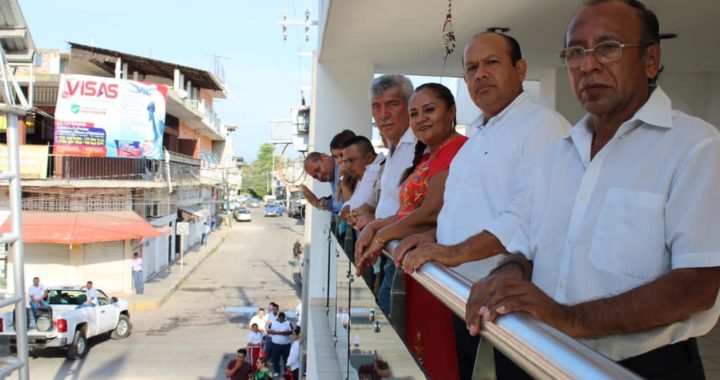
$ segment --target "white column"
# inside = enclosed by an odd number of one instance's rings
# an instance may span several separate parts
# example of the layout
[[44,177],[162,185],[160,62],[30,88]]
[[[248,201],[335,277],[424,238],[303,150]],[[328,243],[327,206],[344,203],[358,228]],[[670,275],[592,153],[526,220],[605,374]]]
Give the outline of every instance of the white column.
[[558,68],[545,72],[540,78],[540,102],[545,105],[556,110],[561,114],[573,125],[582,118],[586,113],[573,93],[570,81],[567,72],[565,68]]

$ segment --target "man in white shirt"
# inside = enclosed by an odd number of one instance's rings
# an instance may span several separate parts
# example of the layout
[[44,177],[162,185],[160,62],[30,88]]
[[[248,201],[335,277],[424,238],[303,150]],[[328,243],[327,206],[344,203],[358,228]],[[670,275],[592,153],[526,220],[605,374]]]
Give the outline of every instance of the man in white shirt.
[[[523,89],[526,67],[519,45],[515,39],[504,34],[485,32],[474,36],[464,49],[463,59],[466,83],[470,97],[482,112],[472,127],[476,130],[456,155],[451,164],[445,186],[444,203],[437,220],[437,230],[405,238],[396,252],[397,262],[402,262],[402,254],[408,247],[419,246],[408,254],[404,264],[407,271],[412,271],[426,261],[438,261],[446,265],[456,267],[456,271],[471,280],[477,280],[494,267],[499,257],[483,261],[471,261],[485,258],[472,256],[476,251],[473,239],[480,234],[488,235],[492,239],[497,239],[484,231],[494,226],[501,226],[503,231],[496,230],[500,239],[516,230],[520,222],[518,216],[503,212],[510,204],[516,178],[522,178],[530,165],[541,153],[569,131],[570,125],[560,114],[533,101]],[[478,339],[470,339],[464,321],[455,317],[455,330],[461,377],[470,378],[473,370]]]
[[48,307],[49,305],[45,299],[47,296],[47,292],[45,286],[40,283],[39,277],[33,277],[33,283],[28,289],[29,304],[34,319],[37,319],[37,307]]
[[340,216],[347,217],[349,212],[358,208],[365,204],[372,203],[372,199],[374,186],[378,179],[378,175],[385,160],[383,154],[376,154],[371,142],[365,136],[356,136],[345,143],[343,151],[343,157],[344,165],[348,174],[359,179],[351,198],[344,204]]
[[273,322],[267,332],[271,339],[273,344],[271,359],[274,365],[274,373],[281,373],[281,366],[283,366],[287,359],[289,354],[291,343],[292,325],[285,318],[285,312],[280,312],[277,317],[277,320]]
[[138,252],[133,253],[133,258],[131,262],[133,283],[137,294],[143,294],[144,290],[143,266],[143,262],[142,258]]
[[[380,194],[375,213],[364,213],[357,216],[356,226],[363,227],[376,218],[386,218],[396,214],[399,207],[399,185],[401,176],[406,169],[411,166],[414,155],[416,139],[409,126],[408,102],[413,92],[414,88],[411,81],[405,76],[388,74],[380,76],[374,79],[369,90],[372,114],[375,124],[387,147],[388,151],[380,180]],[[387,316],[390,312],[390,293],[392,281],[395,271],[394,263],[382,257],[380,267],[383,272],[383,277],[377,298],[378,305]]]
[[299,372],[301,358],[300,357],[300,326],[295,327],[291,336],[292,342],[287,361],[286,368],[288,368],[292,371],[293,375],[293,379],[300,379]]
[[673,110],[668,96],[655,84],[659,72],[661,52],[657,17],[638,1],[594,1],[580,9],[569,23],[563,54],[574,92],[589,114],[574,127],[570,136],[558,142],[538,163],[529,177],[521,229],[506,246],[513,254],[505,258],[488,277],[474,284],[467,306],[467,319],[473,333],[478,333],[480,318],[490,321],[499,316],[522,310],[562,331],[645,378],[705,378],[695,337],[706,334],[717,322],[720,311],[720,235],[716,226],[720,209],[720,133],[708,123]]
[[257,314],[252,317],[249,322],[249,326],[252,326],[253,324],[257,324],[259,330],[264,336],[266,329],[266,328],[268,321],[264,308],[259,308]]
[[87,281],[86,288],[86,299],[84,303],[78,306],[78,308],[85,307],[92,307],[96,306],[97,302],[97,292],[93,287],[93,282],[91,281]]

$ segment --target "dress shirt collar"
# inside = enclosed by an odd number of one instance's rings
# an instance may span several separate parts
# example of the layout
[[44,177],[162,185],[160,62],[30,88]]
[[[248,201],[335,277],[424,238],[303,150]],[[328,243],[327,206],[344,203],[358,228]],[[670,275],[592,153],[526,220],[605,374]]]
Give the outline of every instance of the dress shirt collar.
[[529,95],[523,91],[507,106],[499,113],[486,121],[488,122],[484,122],[484,113],[482,113],[470,124],[479,129],[481,129],[489,125],[499,123],[510,111],[510,110],[529,99]]
[[[671,100],[661,88],[657,87],[652,93],[644,105],[634,114],[632,118],[622,124],[613,138],[620,137],[624,135],[636,127],[646,124],[652,126],[671,129],[673,126]],[[590,115],[586,114],[571,130],[568,138],[576,147],[581,155],[586,166],[589,164],[589,152],[592,141],[592,134],[590,126]]]
[[390,153],[387,155],[391,157],[395,150],[400,145],[405,143],[412,144],[414,145],[416,142],[416,138],[411,128],[409,127],[408,127],[404,134],[401,137],[396,146],[388,146],[388,152]]

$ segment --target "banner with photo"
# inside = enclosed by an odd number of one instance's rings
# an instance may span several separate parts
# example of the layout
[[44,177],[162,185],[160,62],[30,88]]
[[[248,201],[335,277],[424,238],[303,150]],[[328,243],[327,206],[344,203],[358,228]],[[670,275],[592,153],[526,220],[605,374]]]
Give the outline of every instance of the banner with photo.
[[53,155],[108,157],[121,157],[163,159],[162,143],[166,111],[167,85],[84,75],[62,75],[60,81],[55,114],[55,125]]

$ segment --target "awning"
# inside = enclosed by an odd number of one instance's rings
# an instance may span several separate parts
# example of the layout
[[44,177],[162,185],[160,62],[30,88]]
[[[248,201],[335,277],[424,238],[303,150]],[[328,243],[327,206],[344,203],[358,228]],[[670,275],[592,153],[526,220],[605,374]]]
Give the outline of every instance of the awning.
[[[23,233],[23,242],[28,243],[79,244],[155,237],[160,236],[158,230],[134,212],[130,211],[86,212],[55,212],[23,211],[22,215]],[[10,231],[10,220],[6,220],[0,228],[0,232],[6,233]]]
[[202,219],[208,218],[210,214],[208,210],[199,208],[200,207],[194,207],[184,206],[178,208],[180,212],[183,221],[189,221],[194,220],[199,218]]

